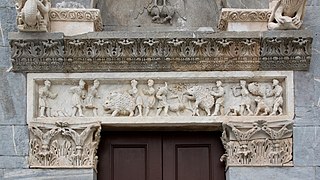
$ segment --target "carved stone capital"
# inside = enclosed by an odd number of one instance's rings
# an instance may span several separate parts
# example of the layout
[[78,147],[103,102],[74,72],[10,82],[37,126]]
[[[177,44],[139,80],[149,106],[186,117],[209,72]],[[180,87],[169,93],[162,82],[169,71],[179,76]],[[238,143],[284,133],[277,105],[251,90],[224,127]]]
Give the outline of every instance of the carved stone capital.
[[223,123],[223,133],[221,139],[225,148],[226,152],[221,158],[221,160],[226,162],[226,166],[292,166],[292,143],[293,121],[272,121],[258,120],[260,121],[248,122],[239,122],[231,121]]
[[33,122],[29,123],[30,140],[29,161],[30,168],[92,168],[96,169],[97,161],[98,157],[96,155],[97,150],[100,139],[101,126],[99,122],[89,123],[80,123],[70,124],[67,122],[56,121],[55,123],[39,123]]

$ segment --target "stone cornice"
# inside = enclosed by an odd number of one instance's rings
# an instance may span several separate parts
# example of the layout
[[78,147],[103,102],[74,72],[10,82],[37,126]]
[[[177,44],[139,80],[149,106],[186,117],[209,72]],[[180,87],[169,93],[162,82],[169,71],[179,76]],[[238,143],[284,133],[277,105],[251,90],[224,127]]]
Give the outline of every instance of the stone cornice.
[[307,31],[275,31],[271,32],[223,32],[217,33],[183,32],[158,33],[140,32],[99,32],[69,37],[65,37],[61,34],[44,33],[40,34],[10,33],[11,57],[14,72],[102,72],[109,71],[113,72],[156,71],[216,71],[245,70],[249,71],[266,70],[308,70],[311,58],[312,48],[312,34]]
[[60,8],[51,8],[49,12],[49,15],[50,21],[64,21],[83,22],[94,22],[95,27],[95,31],[102,31],[103,27],[99,9],[88,9]]
[[227,8],[223,8],[221,12],[219,22],[218,29],[221,31],[226,31],[228,26],[228,23],[231,22],[268,22],[269,19],[271,14],[271,9],[239,9]]

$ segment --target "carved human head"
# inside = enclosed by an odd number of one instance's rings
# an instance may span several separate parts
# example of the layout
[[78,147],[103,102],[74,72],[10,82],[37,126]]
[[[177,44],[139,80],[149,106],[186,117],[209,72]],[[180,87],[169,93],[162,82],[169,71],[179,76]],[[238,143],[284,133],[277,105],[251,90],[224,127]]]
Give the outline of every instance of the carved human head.
[[51,85],[51,82],[49,80],[45,80],[44,85],[48,87],[52,86]]
[[136,87],[138,83],[134,78],[131,82],[131,86],[134,87]]
[[83,89],[86,83],[81,79],[79,82],[79,86],[82,90]]
[[275,79],[273,79],[273,86],[275,86],[279,84],[279,81]]
[[216,86],[218,87],[222,86],[222,82],[220,81],[216,81]]
[[99,87],[100,83],[98,80],[94,80],[94,87],[97,87],[95,88]]
[[244,80],[240,80],[240,86],[245,86],[246,85],[246,81]]
[[148,86],[153,86],[154,84],[154,80],[150,79],[148,81]]

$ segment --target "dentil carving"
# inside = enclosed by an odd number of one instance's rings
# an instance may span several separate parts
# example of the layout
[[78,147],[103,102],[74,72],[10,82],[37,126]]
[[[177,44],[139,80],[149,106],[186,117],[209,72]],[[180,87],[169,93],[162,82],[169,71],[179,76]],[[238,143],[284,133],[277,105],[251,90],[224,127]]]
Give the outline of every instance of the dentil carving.
[[49,23],[49,18],[48,13],[51,6],[51,4],[50,0],[16,0],[17,18],[17,23],[19,31],[48,31]]
[[293,30],[300,29],[301,25],[302,25],[303,21],[302,22],[304,16],[306,3],[307,0],[279,0],[275,6],[273,10],[269,20],[268,27],[271,30]]
[[96,152],[100,138],[100,134],[101,128],[100,123],[78,124],[73,124],[71,125],[65,122],[57,122],[54,124],[41,124],[33,123],[29,125],[30,135],[30,140],[29,163],[30,167],[54,168],[73,167],[92,168],[96,168],[97,160]]
[[51,83],[49,80],[45,80],[44,85],[44,87],[41,87],[39,90],[39,103],[40,113],[40,117],[51,117],[51,108],[49,104],[48,99],[54,99],[56,98],[58,94],[57,93],[53,93],[50,91]]

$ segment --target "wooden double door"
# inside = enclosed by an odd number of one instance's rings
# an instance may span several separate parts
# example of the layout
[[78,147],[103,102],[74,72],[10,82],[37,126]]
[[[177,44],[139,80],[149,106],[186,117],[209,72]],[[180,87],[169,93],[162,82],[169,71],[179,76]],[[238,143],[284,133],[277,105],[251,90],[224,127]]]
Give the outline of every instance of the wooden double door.
[[111,133],[102,132],[101,140],[98,152],[99,159],[98,166],[98,180],[225,180],[224,169],[224,164],[220,162],[220,158],[223,153],[223,148],[220,139],[221,133],[209,132],[117,132]]

